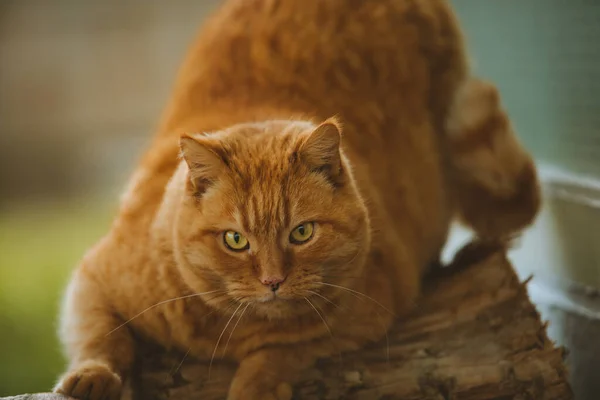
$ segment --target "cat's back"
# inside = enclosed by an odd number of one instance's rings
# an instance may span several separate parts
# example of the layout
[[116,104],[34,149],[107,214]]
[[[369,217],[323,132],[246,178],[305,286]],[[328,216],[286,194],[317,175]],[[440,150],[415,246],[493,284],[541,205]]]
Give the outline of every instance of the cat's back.
[[234,104],[251,108],[281,107],[325,118],[337,113],[347,120],[359,119],[359,110],[364,110],[365,120],[381,119],[388,115],[421,113],[425,105],[441,112],[465,71],[462,39],[453,14],[446,0],[329,0],[325,1],[275,0],[227,0],[204,26],[189,53],[173,97],[173,104],[166,116],[164,128],[173,127],[190,120],[202,110],[230,107]]
[[[191,49],[181,72],[172,101],[164,120],[162,131],[175,139],[180,132],[217,129],[252,119],[268,119],[270,110],[279,110],[278,119],[292,117],[294,113],[322,120],[336,114],[344,123],[344,145],[354,164],[358,176],[384,208],[382,218],[399,220],[403,214],[412,214],[416,242],[443,242],[448,218],[444,187],[442,157],[439,140],[441,127],[453,94],[467,73],[462,35],[448,0],[329,0],[325,1],[277,0],[228,0],[205,25]],[[437,227],[427,221],[440,221]]]
[[401,220],[404,214],[414,218],[404,225],[416,232],[414,242],[434,243],[433,248],[444,240],[448,218],[439,131],[451,98],[467,72],[461,32],[447,0],[308,0],[227,0],[201,29],[185,60],[155,143],[144,159],[131,187],[136,198],[143,199],[143,206],[131,206],[127,214],[153,213],[161,197],[166,183],[177,165],[178,141],[180,135],[187,132],[212,131],[250,120],[281,119],[306,116],[318,120],[337,115],[344,124],[344,145],[365,193],[372,196],[373,214],[379,213],[383,219]]

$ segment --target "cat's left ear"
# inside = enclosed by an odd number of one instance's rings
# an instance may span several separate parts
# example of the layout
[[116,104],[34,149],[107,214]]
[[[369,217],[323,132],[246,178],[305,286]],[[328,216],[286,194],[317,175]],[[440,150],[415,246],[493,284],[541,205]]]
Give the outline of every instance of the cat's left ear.
[[325,174],[333,183],[339,183],[342,176],[342,165],[340,152],[341,134],[341,127],[338,121],[334,118],[330,118],[322,123],[309,133],[307,137],[301,145],[298,152],[301,160],[308,164],[314,170]]
[[183,135],[180,139],[180,144],[181,154],[188,166],[189,170],[189,178],[191,183],[198,194],[202,193],[212,184],[216,181],[219,176],[224,172],[226,165],[219,151],[219,144],[207,137]]

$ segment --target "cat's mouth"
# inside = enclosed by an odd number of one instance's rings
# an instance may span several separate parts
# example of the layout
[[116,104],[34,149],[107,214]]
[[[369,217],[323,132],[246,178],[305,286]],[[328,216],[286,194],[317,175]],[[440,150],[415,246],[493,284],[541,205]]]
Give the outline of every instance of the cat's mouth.
[[283,300],[280,295],[279,297],[276,292],[270,292],[266,294],[257,298],[257,302],[262,303],[267,303],[277,301],[281,301]]
[[254,301],[257,305],[266,310],[273,309],[288,309],[304,298],[293,294],[286,291],[281,291],[274,292],[270,291],[267,293],[260,294],[255,297]]
[[297,314],[299,301],[297,298],[278,295],[271,293],[256,298],[253,308],[254,312],[270,319],[285,319]]
[[297,300],[297,297],[293,296],[288,293],[284,293],[276,292],[269,291],[269,292],[262,295],[256,297],[256,302],[265,304],[278,303],[288,303],[291,301]]

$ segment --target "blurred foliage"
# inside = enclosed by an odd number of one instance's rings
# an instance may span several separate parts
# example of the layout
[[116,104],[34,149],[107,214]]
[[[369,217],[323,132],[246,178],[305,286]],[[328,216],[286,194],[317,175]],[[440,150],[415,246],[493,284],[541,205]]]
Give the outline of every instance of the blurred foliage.
[[66,365],[57,337],[58,315],[62,294],[72,270],[87,249],[107,231],[114,209],[105,202],[78,199],[55,203],[45,202],[41,205],[12,206],[0,213],[0,397],[29,392],[49,391]]

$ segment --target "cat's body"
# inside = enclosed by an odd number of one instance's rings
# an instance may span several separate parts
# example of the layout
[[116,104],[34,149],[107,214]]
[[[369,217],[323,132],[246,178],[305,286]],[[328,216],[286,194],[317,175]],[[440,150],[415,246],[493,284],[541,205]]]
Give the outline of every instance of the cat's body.
[[452,218],[459,215],[481,235],[499,237],[524,228],[535,216],[539,200],[534,165],[514,137],[493,87],[469,77],[461,36],[449,6],[442,0],[319,1],[231,0],[207,23],[187,60],[159,132],[123,196],[121,211],[108,235],[85,257],[68,290],[62,335],[71,359],[71,368],[56,390],[81,398],[91,389],[91,399],[115,398],[135,356],[133,333],[200,358],[229,358],[240,362],[228,399],[265,399],[289,396],[289,383],[318,357],[332,356],[382,338],[396,316],[407,313],[418,298],[422,275],[428,265],[437,262]]

